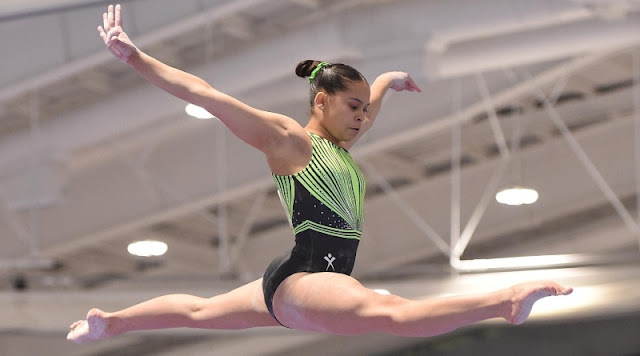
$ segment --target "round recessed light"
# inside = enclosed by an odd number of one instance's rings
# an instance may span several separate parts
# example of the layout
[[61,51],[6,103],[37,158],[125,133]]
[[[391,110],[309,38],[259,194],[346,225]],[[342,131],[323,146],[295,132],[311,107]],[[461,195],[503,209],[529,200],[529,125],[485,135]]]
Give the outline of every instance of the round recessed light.
[[158,256],[164,255],[168,249],[168,247],[166,243],[160,241],[148,240],[138,241],[129,244],[127,249],[130,254],[137,256],[145,257]]
[[537,191],[528,188],[518,187],[513,187],[506,189],[502,190],[496,194],[496,200],[500,203],[508,205],[516,205],[531,204],[537,201],[539,196]]

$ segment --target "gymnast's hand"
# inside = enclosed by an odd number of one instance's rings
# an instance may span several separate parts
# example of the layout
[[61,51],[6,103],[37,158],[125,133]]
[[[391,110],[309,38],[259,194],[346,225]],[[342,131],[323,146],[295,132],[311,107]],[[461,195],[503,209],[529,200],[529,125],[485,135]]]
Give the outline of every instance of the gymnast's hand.
[[413,80],[408,73],[395,71],[397,72],[389,72],[384,74],[389,76],[390,83],[388,87],[396,91],[402,91],[404,90],[414,92],[420,92],[422,91],[416,84]]
[[108,12],[103,14],[103,26],[98,26],[98,31],[105,44],[113,55],[121,61],[126,63],[130,60],[131,56],[137,49],[122,28],[121,7],[119,4],[115,6],[115,12],[113,4],[108,6]]

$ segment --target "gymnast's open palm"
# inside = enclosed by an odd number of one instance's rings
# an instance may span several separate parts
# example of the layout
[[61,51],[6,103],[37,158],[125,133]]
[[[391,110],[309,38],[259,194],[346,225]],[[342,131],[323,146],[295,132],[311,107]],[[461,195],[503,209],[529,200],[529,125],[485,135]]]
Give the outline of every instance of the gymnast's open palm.
[[396,71],[397,72],[389,72],[385,74],[390,77],[391,81],[389,87],[390,88],[396,91],[403,91],[420,92],[422,91],[416,84],[409,74],[404,72],[400,72]]
[[124,31],[122,27],[121,6],[119,5],[114,6],[109,4],[107,13],[103,13],[103,26],[98,26],[98,31],[105,44],[114,56],[123,62],[127,63],[132,55],[136,50],[135,46]]

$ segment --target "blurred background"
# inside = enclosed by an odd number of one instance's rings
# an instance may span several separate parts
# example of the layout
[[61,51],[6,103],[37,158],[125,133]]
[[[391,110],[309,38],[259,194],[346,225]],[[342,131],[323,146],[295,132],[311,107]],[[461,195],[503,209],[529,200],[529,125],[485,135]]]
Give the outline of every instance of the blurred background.
[[[640,355],[640,87],[640,0],[181,0],[123,0],[124,29],[140,49],[171,65],[200,76],[219,89],[255,107],[289,115],[304,125],[309,117],[308,83],[294,74],[295,65],[304,58],[347,63],[361,70],[371,84],[382,71],[399,70],[410,72],[423,93],[388,93],[376,124],[351,151],[367,177],[366,222],[354,275],[368,287],[414,299],[491,290],[527,280],[550,279],[575,287],[574,295],[538,302],[528,323],[514,328],[496,319],[428,340],[377,335],[346,337],[312,334],[279,328],[226,332],[179,329],[136,333],[80,347],[65,340],[68,325],[96,306],[110,312],[166,293],[218,294],[259,278],[272,258],[292,247],[293,237],[262,154],[232,136],[216,118],[198,119],[187,113],[185,103],[142,81],[132,69],[109,55],[96,31],[108,2],[83,0],[2,0],[0,12],[0,355],[513,355]],[[155,242],[151,251],[136,251],[138,241]],[[516,186],[523,195],[501,199]]]

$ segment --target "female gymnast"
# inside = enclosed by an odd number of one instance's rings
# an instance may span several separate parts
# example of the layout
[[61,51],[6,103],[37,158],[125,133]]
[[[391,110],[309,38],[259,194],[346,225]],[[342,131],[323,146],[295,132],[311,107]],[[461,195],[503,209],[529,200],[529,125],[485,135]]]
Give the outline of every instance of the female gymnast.
[[115,57],[129,65],[148,81],[177,97],[206,109],[220,119],[236,136],[264,153],[294,230],[296,244],[290,252],[274,260],[268,267],[263,278],[221,295],[205,298],[182,294],[161,296],[113,313],[95,309],[89,311],[85,319],[72,324],[67,339],[78,343],[112,337],[129,331],[180,327],[222,329],[242,329],[263,326],[283,326],[295,329],[347,335],[370,333],[387,333],[406,336],[425,337],[446,333],[464,325],[492,318],[503,318],[514,325],[524,322],[536,300],[547,296],[568,294],[573,291],[550,281],[528,282],[488,293],[424,300],[409,300],[395,295],[382,295],[366,288],[350,276],[362,230],[363,216],[364,178],[347,151],[373,124],[387,90],[421,92],[407,72],[389,72],[378,76],[370,87],[361,73],[347,65],[306,60],[297,65],[296,75],[309,79],[311,115],[305,128],[289,117],[253,108],[213,88],[202,79],[164,64],[137,49],[123,30],[120,5],[111,6],[103,16],[103,25],[97,28],[106,46]]

